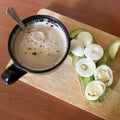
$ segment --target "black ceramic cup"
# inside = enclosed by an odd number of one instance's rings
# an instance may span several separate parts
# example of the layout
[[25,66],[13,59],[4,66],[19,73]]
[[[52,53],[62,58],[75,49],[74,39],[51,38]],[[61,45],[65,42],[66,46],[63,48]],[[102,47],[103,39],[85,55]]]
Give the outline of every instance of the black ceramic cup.
[[[68,31],[62,22],[55,18],[50,16],[44,15],[34,15],[36,16],[32,16],[27,18],[23,20],[23,24],[24,23],[26,27],[32,24],[40,22],[46,22],[46,24],[50,24],[49,23],[53,26],[58,27],[62,30],[62,34],[64,34],[65,38],[66,50],[65,48],[64,55],[63,54],[62,58],[60,58],[59,62],[55,64],[51,67],[50,67],[43,69],[40,68],[36,69],[32,69],[28,67],[23,65],[19,60],[20,59],[16,57],[18,56],[16,55],[14,45],[16,41],[16,36],[18,36],[21,31],[22,31],[20,27],[17,25],[14,27],[9,37],[8,44],[8,51],[12,60],[13,60],[13,64],[11,65],[7,68],[6,69],[2,74],[2,78],[5,83],[10,84],[14,83],[16,81],[24,75],[29,72],[34,73],[46,73],[52,71],[56,68],[61,65],[67,56],[70,48],[70,42],[69,35]],[[50,60],[47,58],[46,58],[46,59]]]

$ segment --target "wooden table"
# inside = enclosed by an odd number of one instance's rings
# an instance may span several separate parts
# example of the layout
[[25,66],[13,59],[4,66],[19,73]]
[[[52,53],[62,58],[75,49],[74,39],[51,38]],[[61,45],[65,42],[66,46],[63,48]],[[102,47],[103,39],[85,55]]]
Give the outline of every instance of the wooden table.
[[[120,6],[119,8],[120,1],[118,0],[112,0],[106,1],[102,0],[100,1],[96,0],[92,0],[88,2],[88,0],[68,0],[64,1],[60,0],[40,0],[42,1],[36,0],[19,0],[21,1],[13,0],[0,0],[0,55],[0,75],[5,68],[10,58],[9,57],[7,49],[7,43],[9,35],[11,30],[14,26],[15,24],[5,13],[6,7],[11,6],[15,7],[15,8],[18,12],[21,18],[24,18],[31,15],[36,14],[39,9],[46,8],[62,14],[77,20],[95,27],[120,37],[119,31],[120,27]],[[98,120],[102,119],[100,118],[80,109],[75,107],[56,98],[47,94],[28,85],[20,81],[18,81],[14,84],[10,86],[5,85],[1,80],[0,82],[0,119],[3,120],[49,120],[47,119],[54,120],[78,120],[82,119]]]

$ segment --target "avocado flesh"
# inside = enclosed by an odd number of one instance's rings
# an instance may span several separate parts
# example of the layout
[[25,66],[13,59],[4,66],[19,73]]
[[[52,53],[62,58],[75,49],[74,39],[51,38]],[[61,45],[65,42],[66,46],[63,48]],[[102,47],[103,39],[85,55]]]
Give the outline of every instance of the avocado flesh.
[[107,65],[109,65],[110,61],[110,59],[107,51],[105,49],[104,51],[104,55],[103,56],[96,64],[97,67],[104,64]]
[[83,28],[75,28],[77,29],[73,29],[70,33],[70,38],[73,39],[77,38],[77,35],[81,32],[88,31]]
[[73,56],[72,59],[72,64],[75,69],[76,65],[77,61],[81,58],[77,56]]
[[112,61],[116,56],[120,46],[120,40],[118,40],[110,44],[107,50],[110,58]]
[[88,83],[94,80],[94,77],[93,76],[89,77],[83,77],[79,75],[78,76],[78,77],[82,84],[84,92]]
[[73,40],[71,39],[76,39],[78,34],[81,32],[88,32],[92,35],[93,39],[93,43],[97,44],[97,42],[92,34],[87,30],[83,28],[75,28],[77,29],[73,29],[70,33],[70,39]]

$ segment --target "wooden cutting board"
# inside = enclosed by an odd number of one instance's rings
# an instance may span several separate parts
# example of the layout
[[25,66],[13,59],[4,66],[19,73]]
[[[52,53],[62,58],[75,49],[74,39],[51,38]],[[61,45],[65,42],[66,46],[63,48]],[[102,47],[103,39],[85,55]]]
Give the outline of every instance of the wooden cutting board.
[[[120,118],[120,53],[119,51],[116,58],[112,63],[111,61],[111,66],[113,70],[114,74],[114,82],[111,87],[112,87],[113,90],[112,91],[101,104],[90,104],[86,102],[82,94],[82,92],[80,82],[77,77],[77,75],[71,64],[71,58],[68,56],[64,63],[59,69],[52,73],[42,75],[40,74],[33,74],[29,73],[24,76],[20,79],[21,81],[28,84],[49,94],[58,98],[75,106],[89,112],[105,119],[114,120],[119,120]],[[102,31],[90,26],[80,22],[64,16],[62,15],[46,9],[42,9],[36,14],[43,14],[53,16],[63,22],[69,31],[75,28],[80,27],[88,29],[95,37],[99,44],[100,44],[105,48],[112,42],[115,40],[119,39],[119,38],[108,33]],[[12,63],[11,59],[8,65],[9,65]]]

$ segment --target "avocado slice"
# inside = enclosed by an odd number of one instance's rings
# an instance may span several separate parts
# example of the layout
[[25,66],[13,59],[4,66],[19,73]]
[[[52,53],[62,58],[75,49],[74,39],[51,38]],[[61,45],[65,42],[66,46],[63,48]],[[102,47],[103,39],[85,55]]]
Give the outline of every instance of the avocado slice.
[[110,61],[110,58],[107,51],[105,49],[104,51],[104,55],[103,56],[96,64],[97,67],[100,65],[106,64],[104,65],[109,65]]
[[77,61],[81,58],[77,56],[73,56],[72,59],[72,64],[75,69],[76,65]]
[[120,40],[118,40],[114,42],[109,45],[107,50],[108,52],[108,54],[111,60],[113,60],[116,56],[120,46]]
[[84,31],[88,32],[92,35],[93,39],[93,43],[97,44],[97,42],[94,37],[91,33],[92,32],[90,32],[87,30],[83,28],[75,28],[77,29],[72,29],[74,30],[70,31],[70,39],[76,39],[78,34],[81,32],[85,32]]
[[81,80],[83,87],[84,92],[86,88],[86,87],[89,82],[94,80],[94,77],[93,76],[89,77],[82,77],[82,80],[79,74],[79,80]]
[[86,29],[82,28],[75,28],[77,29],[72,29],[74,30],[70,31],[70,37],[71,39],[75,39],[80,32],[87,31]]

